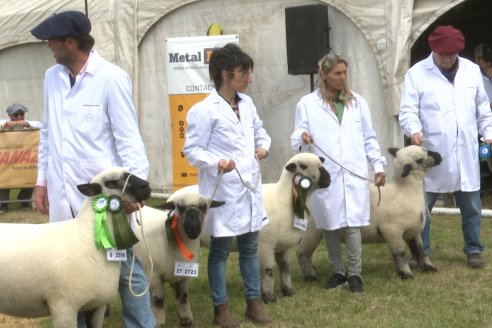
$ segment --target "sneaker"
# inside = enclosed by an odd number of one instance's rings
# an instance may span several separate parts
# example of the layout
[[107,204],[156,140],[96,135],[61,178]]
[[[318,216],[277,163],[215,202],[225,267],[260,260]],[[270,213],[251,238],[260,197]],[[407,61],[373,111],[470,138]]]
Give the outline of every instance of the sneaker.
[[348,284],[349,290],[353,293],[362,293],[363,291],[363,283],[361,279],[361,277],[357,276],[353,275],[355,276],[350,276],[348,279]]
[[332,275],[324,286],[325,289],[332,289],[337,287],[345,283],[347,280],[345,276],[339,273],[336,273]]
[[470,253],[472,254],[467,254],[468,263],[469,267],[476,269],[479,269],[484,267],[485,265],[484,261],[482,260],[481,255],[480,253]]

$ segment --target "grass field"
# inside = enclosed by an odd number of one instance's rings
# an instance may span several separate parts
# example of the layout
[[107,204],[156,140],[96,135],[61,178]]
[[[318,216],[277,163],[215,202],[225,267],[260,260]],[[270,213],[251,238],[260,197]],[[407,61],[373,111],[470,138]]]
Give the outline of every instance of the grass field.
[[[484,218],[482,222],[482,242],[486,248],[483,255],[487,265],[483,270],[468,269],[462,249],[463,245],[460,220],[458,216],[433,215],[432,227],[433,255],[432,260],[439,270],[437,274],[427,274],[416,272],[414,280],[403,281],[397,277],[392,260],[385,244],[363,246],[363,276],[365,292],[361,294],[352,294],[345,288],[327,291],[322,288],[325,281],[331,273],[328,266],[324,247],[319,247],[315,254],[314,258],[321,280],[315,283],[307,283],[303,281],[294,256],[291,265],[292,277],[296,295],[288,298],[281,297],[279,285],[276,284],[277,303],[266,305],[267,312],[275,319],[275,327],[362,327],[366,328],[379,327],[400,327],[404,328],[427,327],[492,327],[492,256],[490,252],[492,248],[492,219]],[[207,249],[203,249],[200,258],[200,276],[193,280],[190,287],[190,300],[194,315],[195,323],[194,327],[212,327],[213,313],[206,272]],[[237,254],[232,254],[228,266],[228,289],[230,297],[230,307],[241,321],[242,327],[255,327],[243,319],[245,303],[242,295],[242,286],[237,261]],[[45,222],[46,217],[30,210],[14,208],[6,214],[0,216],[0,222]],[[49,317],[30,321],[0,315],[0,328],[28,327],[39,328],[51,327]],[[123,327],[119,299],[116,297],[111,307],[111,315],[106,319],[104,327],[115,328]],[[178,327],[175,304],[172,291],[168,288],[167,328]]]

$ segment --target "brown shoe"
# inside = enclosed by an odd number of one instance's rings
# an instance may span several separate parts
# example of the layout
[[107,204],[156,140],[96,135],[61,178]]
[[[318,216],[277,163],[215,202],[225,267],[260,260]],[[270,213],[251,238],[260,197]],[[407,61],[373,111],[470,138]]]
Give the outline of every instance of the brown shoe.
[[214,306],[214,325],[219,326],[222,328],[235,328],[240,327],[239,323],[233,316],[230,312],[228,308],[228,304],[224,303],[217,306]]
[[245,317],[249,320],[257,324],[266,325],[270,325],[274,322],[273,321],[263,310],[262,302],[259,298],[257,299],[247,300],[247,307],[245,313]]
[[467,254],[467,258],[469,267],[476,269],[479,269],[484,267],[485,265],[484,261],[482,260],[481,255],[480,253],[469,253],[471,254]]

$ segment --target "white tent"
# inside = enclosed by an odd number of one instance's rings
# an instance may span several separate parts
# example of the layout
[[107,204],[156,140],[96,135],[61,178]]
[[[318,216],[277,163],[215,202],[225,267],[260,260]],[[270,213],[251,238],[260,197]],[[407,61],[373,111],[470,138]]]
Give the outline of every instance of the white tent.
[[[330,29],[330,44],[333,52],[342,54],[349,61],[349,76],[352,87],[366,98],[372,110],[374,126],[383,149],[404,144],[397,120],[401,82],[411,62],[411,47],[418,44],[419,37],[425,35],[429,26],[438,22],[448,23],[464,29],[467,40],[472,33],[477,43],[476,24],[491,24],[487,20],[478,22],[480,11],[471,13],[467,6],[481,6],[491,9],[488,0],[331,0],[324,1],[294,0],[198,0],[88,0],[87,6],[98,51],[105,57],[125,69],[133,77],[135,101],[141,129],[151,166],[149,179],[154,190],[167,192],[172,188],[171,127],[167,94],[165,40],[169,37],[204,36],[211,23],[218,22],[227,34],[239,34],[239,45],[255,59],[254,81],[248,91],[255,101],[265,125],[273,140],[270,158],[262,165],[264,181],[271,182],[277,180],[283,165],[293,153],[290,148],[289,137],[293,127],[296,102],[311,89],[308,75],[288,75],[287,70],[285,7],[327,3]],[[85,10],[84,0],[35,0],[14,1],[0,0],[0,109],[14,102],[24,103],[29,109],[28,119],[40,120],[42,113],[42,87],[44,71],[55,62],[45,44],[31,37],[30,29],[53,13],[66,10]],[[455,7],[464,12],[449,16]],[[420,51],[425,53],[425,42],[420,42]],[[480,36],[492,39],[491,35],[484,31]]]

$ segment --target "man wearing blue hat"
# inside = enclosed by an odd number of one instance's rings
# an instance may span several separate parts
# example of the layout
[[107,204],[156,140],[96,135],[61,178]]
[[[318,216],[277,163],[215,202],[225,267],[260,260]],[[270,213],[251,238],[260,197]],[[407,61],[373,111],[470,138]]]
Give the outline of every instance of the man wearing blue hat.
[[[77,189],[77,185],[90,179],[104,169],[113,166],[124,167],[141,178],[146,179],[148,174],[148,162],[144,145],[140,135],[132,95],[132,85],[128,74],[118,67],[104,59],[93,48],[95,40],[90,34],[91,22],[85,14],[77,11],[67,11],[53,15],[34,28],[31,32],[36,38],[47,41],[57,64],[51,67],[46,71],[44,83],[44,103],[43,126],[40,132],[40,141],[38,153],[38,174],[34,202],[36,209],[49,215],[50,223],[75,217],[81,208],[84,197]],[[122,261],[119,290],[122,301],[125,327],[155,327],[155,322],[150,305],[150,298],[148,290],[143,297],[135,297],[129,287],[129,277],[132,252],[129,248],[127,254],[128,261]],[[136,258],[132,278],[132,290],[139,294],[146,288],[147,280],[140,262]],[[126,213],[132,213],[139,204],[125,202],[124,206]]]

